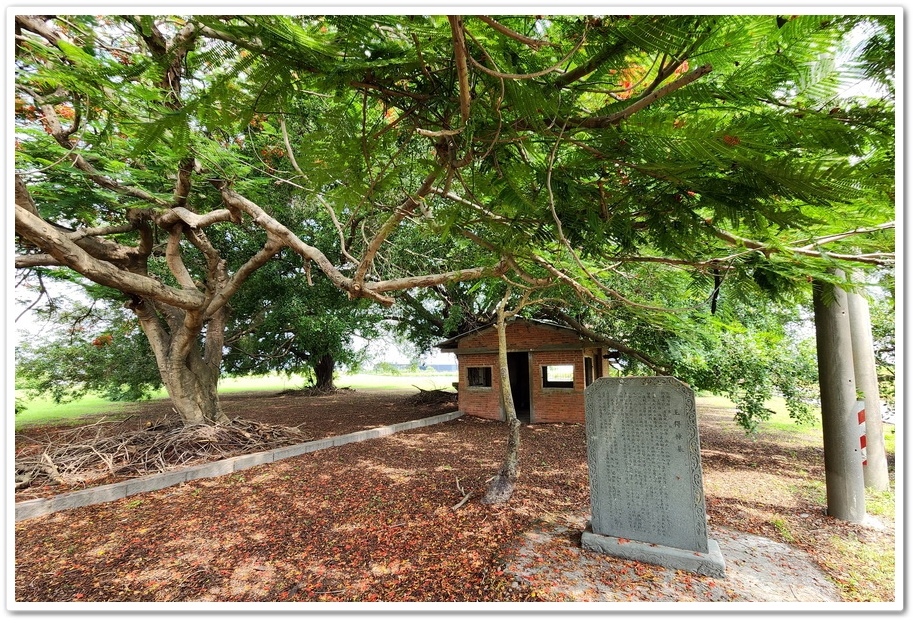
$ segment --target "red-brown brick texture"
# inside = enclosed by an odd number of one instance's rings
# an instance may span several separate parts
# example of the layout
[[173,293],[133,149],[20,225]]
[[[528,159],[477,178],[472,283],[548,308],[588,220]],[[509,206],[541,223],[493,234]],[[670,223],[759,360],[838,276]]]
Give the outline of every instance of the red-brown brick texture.
[[[584,422],[585,412],[584,391],[586,385],[585,356],[592,359],[593,379],[606,373],[601,347],[582,338],[573,330],[544,323],[519,320],[507,324],[507,351],[528,353],[528,373],[530,381],[531,422]],[[459,367],[458,408],[466,414],[489,419],[503,419],[500,397],[500,384],[497,356],[497,338],[495,328],[488,327],[450,341],[445,349],[456,352]],[[573,365],[573,388],[542,386],[542,366]],[[491,387],[470,387],[468,368],[490,368]]]

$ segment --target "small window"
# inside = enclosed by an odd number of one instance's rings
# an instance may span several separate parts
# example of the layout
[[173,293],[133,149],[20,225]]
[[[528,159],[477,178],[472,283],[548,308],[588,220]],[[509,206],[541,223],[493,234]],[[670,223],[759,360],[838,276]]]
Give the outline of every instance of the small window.
[[467,369],[468,387],[492,387],[492,367],[468,367]]
[[542,373],[542,386],[545,388],[568,388],[570,389],[574,387],[573,381],[574,365],[570,364],[565,364],[561,365],[550,365],[541,367]]

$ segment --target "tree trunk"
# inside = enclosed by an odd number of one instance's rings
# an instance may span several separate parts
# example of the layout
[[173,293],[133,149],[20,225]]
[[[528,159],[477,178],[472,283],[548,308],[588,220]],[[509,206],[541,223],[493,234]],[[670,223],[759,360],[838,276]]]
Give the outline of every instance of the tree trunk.
[[[884,426],[882,420],[870,313],[867,300],[859,292],[850,292],[847,297],[848,301],[853,358],[856,386],[864,398],[865,408],[866,460],[864,466],[864,485],[878,491],[885,491],[889,489],[889,476],[887,459],[884,444]],[[862,273],[858,270],[855,276],[858,282],[862,277]]]
[[220,405],[217,388],[218,380],[218,370],[208,370],[206,374],[200,374],[200,368],[196,365],[177,365],[161,371],[164,384],[174,407],[185,425],[204,424],[218,424],[227,422],[228,418],[223,412]]
[[[827,511],[829,515],[851,522],[860,523],[865,519],[864,481],[857,417],[855,406],[856,398],[847,296],[843,289],[815,280],[813,292],[819,380],[824,444],[824,457],[826,477]],[[832,289],[833,300],[825,300],[828,288]]]
[[320,357],[313,365],[313,369],[315,377],[315,388],[322,391],[331,392],[335,391],[336,387],[334,383],[334,376],[335,361],[332,355],[326,354]]
[[518,475],[519,452],[521,443],[520,434],[521,424],[517,417],[510,385],[507,353],[506,330],[506,317],[503,300],[498,310],[496,327],[499,347],[498,351],[499,377],[502,403],[505,417],[509,425],[509,431],[504,462],[498,473],[491,482],[481,502],[485,504],[503,504],[508,502],[511,498]]
[[[203,324],[192,313],[163,308],[167,313],[160,317],[154,304],[145,299],[136,299],[129,305],[137,317],[154,353],[163,383],[175,409],[185,425],[226,423],[228,418],[221,409],[217,392],[224,336],[224,311],[217,312],[211,319],[205,333]],[[203,351],[198,345],[202,335],[205,343]]]

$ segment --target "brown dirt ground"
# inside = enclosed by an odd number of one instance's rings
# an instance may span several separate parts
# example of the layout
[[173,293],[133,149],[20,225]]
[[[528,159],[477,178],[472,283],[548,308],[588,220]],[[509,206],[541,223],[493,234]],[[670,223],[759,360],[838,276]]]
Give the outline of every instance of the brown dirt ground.
[[[594,554],[577,547],[589,508],[584,426],[569,424],[534,424],[522,428],[521,474],[511,506],[496,508],[478,503],[488,480],[499,468],[505,444],[506,425],[471,417],[391,436],[312,453],[217,478],[204,479],[111,502],[18,522],[15,527],[15,601],[20,602],[506,602],[712,602],[843,601],[833,582],[848,572],[824,558],[822,545],[837,535],[894,542],[894,527],[871,528],[835,520],[807,496],[792,493],[791,483],[824,476],[821,450],[793,444],[790,435],[750,438],[737,428],[728,409],[703,409],[699,418],[710,536],[719,543],[726,559],[726,579],[714,579]],[[415,405],[411,393],[355,391],[316,397],[286,394],[228,394],[222,401],[229,416],[298,427],[316,439],[454,410],[454,404]],[[104,425],[118,431],[167,417],[169,404],[162,400],[138,406],[125,421]],[[61,431],[48,427],[17,432],[17,453],[33,451]],[[16,500],[62,492],[58,486],[26,489]],[[468,491],[472,498],[455,509]]]

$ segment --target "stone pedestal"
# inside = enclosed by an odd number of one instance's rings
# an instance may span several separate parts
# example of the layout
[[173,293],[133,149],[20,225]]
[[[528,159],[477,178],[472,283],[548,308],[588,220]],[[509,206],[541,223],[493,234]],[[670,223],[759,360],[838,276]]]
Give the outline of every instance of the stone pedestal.
[[603,377],[586,388],[586,428],[592,519],[582,538],[583,548],[616,556],[723,578],[726,565],[717,544],[708,539],[697,421],[694,396],[689,387],[671,377],[637,377],[615,378]]

